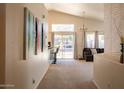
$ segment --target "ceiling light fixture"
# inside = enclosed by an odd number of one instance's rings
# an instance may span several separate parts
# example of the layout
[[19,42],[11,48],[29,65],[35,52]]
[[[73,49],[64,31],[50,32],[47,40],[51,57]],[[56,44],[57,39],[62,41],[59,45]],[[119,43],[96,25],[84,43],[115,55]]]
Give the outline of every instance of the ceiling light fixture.
[[85,25],[85,11],[83,11],[83,19],[82,17],[83,21],[83,25],[80,29],[80,30],[85,31],[87,31],[87,27]]

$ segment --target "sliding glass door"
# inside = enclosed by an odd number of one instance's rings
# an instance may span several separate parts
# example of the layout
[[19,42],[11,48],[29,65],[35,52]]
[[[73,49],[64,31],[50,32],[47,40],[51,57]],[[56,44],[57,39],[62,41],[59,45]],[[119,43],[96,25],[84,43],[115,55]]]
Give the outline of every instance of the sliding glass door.
[[74,54],[74,39],[73,34],[54,34],[54,47],[56,47],[60,46],[60,48],[58,54],[57,53],[57,58],[73,58]]

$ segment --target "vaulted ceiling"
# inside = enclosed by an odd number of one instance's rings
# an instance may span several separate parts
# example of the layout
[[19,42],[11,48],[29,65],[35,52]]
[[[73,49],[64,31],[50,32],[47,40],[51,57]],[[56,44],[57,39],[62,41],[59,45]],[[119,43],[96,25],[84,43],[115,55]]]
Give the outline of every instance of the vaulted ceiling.
[[77,16],[83,17],[84,15],[83,16],[83,11],[85,11],[85,16],[86,18],[90,18],[100,20],[104,20],[104,4],[102,3],[48,3],[44,5],[46,6],[46,7],[50,12],[52,10],[61,12]]

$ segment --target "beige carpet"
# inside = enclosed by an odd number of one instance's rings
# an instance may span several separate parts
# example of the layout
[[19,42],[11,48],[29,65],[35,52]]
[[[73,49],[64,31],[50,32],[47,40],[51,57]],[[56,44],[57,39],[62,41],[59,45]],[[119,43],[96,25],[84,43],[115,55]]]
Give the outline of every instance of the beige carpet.
[[93,63],[91,62],[78,61],[72,60],[58,60],[57,64],[51,64],[45,76],[41,82],[40,83],[38,87],[38,89],[92,89],[97,88],[93,82],[92,83],[93,75]]

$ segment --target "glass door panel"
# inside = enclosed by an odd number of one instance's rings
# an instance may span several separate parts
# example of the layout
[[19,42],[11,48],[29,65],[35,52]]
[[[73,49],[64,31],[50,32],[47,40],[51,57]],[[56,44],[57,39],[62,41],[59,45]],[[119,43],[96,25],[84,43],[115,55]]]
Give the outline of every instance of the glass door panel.
[[63,58],[73,58],[73,35],[63,35]]
[[62,39],[62,35],[54,35],[54,47],[56,47],[60,46],[59,51],[57,54],[57,58],[62,58],[62,52],[63,46],[62,42],[63,44]]
[[65,35],[63,34],[59,35],[55,34],[54,37],[54,47],[56,47],[60,46],[59,53],[58,51],[57,58],[73,58],[74,52],[74,42],[73,35],[71,34],[67,35],[69,34]]

